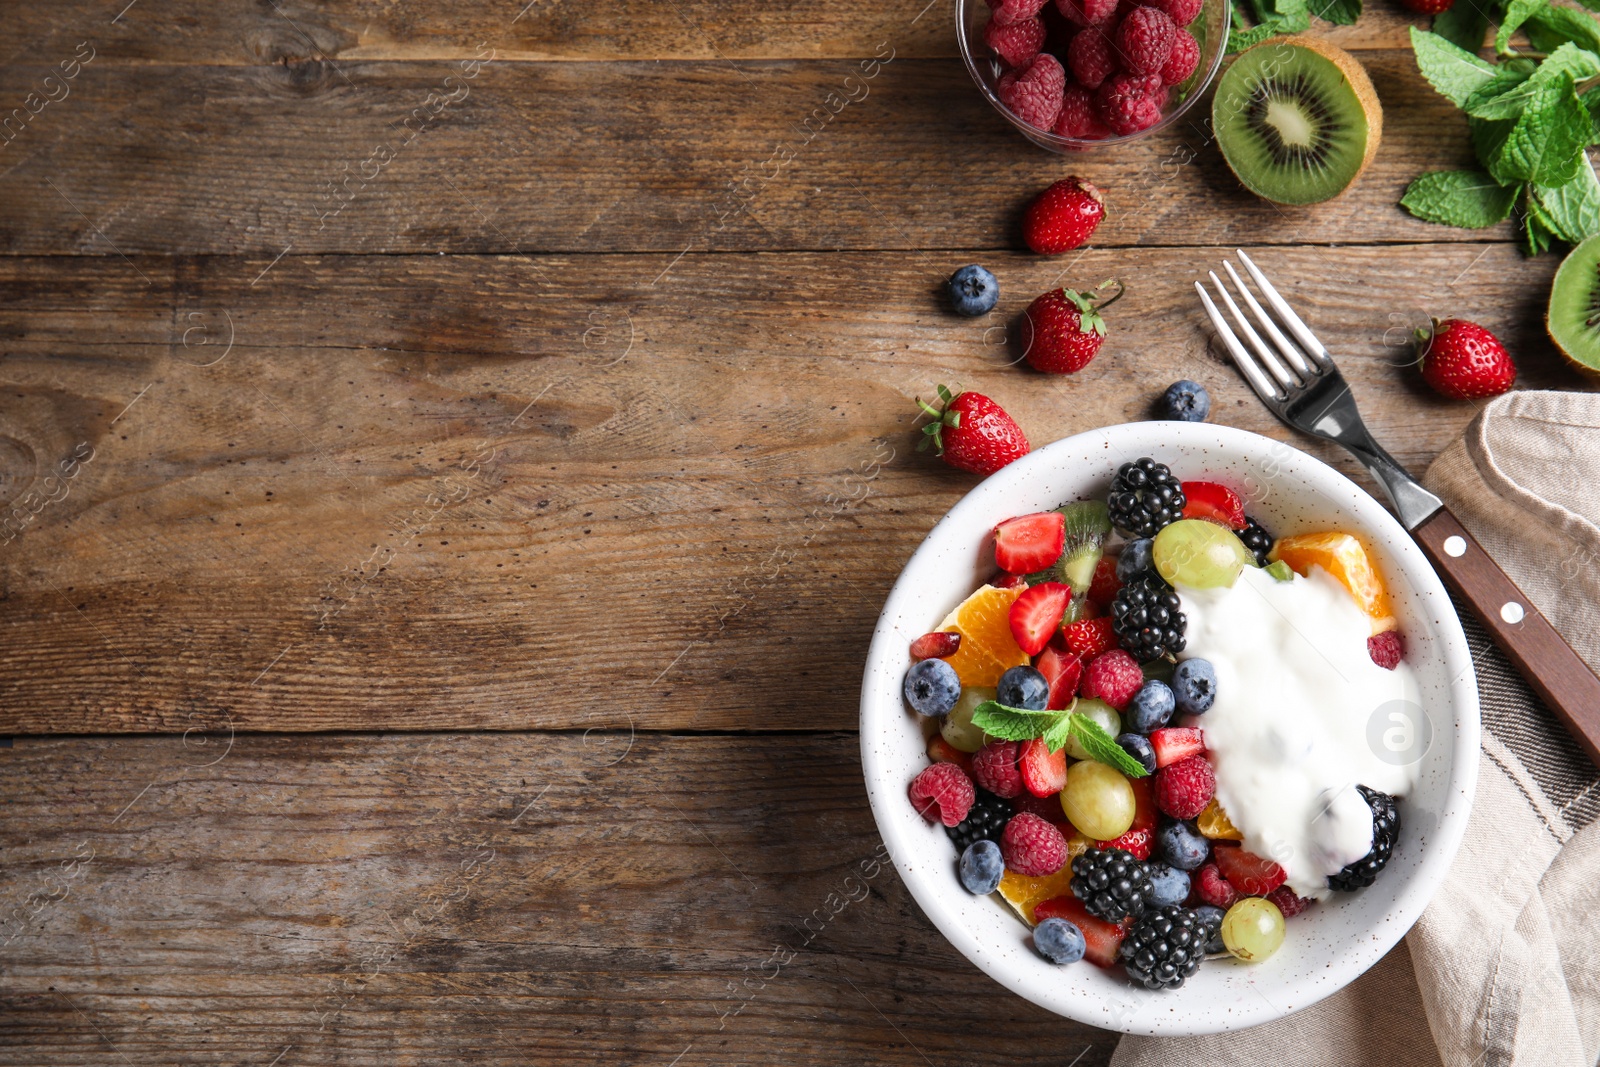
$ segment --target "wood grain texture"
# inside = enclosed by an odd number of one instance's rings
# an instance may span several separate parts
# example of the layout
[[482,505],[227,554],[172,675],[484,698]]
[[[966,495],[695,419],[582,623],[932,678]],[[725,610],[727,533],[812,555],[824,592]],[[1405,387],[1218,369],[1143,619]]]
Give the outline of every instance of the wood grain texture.
[[570,1065],[605,1050],[608,1062],[695,1065],[827,1063],[1007,1065],[1106,1064],[1116,1036],[1063,1020],[1016,997],[965,961],[922,916],[885,859],[867,806],[853,734],[755,738],[633,736],[616,731],[586,735],[231,737],[27,741],[0,752],[4,866],[0,871],[0,1064],[150,1063]]
[[[285,258],[260,278],[260,259],[1,259],[0,489],[12,535],[0,550],[0,733],[185,730],[199,711],[253,730],[588,728],[600,705],[653,729],[850,729],[867,638],[889,585],[930,526],[975,480],[913,451],[914,398],[943,381],[990,394],[1014,414],[1036,445],[1097,426],[1149,417],[1154,396],[1172,379],[1194,377],[1213,391],[1214,419],[1290,441],[1363,480],[1347,455],[1281,428],[1211,347],[1190,287],[1200,263],[1153,249],[1092,251],[1067,264],[1014,255],[986,256],[1006,289],[1000,312],[976,322],[949,315],[936,293],[962,253],[515,257]],[[1408,328],[1422,308],[1471,314],[1505,339],[1522,364],[1522,387],[1591,388],[1560,362],[1537,324],[1554,257],[1524,260],[1507,244],[1257,250],[1253,254],[1339,357],[1376,437],[1402,462],[1419,471],[1478,410],[1434,396],[1406,366]],[[1017,366],[1005,329],[1033,295],[1055,283],[1090,284],[1115,274],[1129,281],[1101,355],[1080,375],[1051,379]]]
[[[1457,242],[1511,239],[1509,223],[1480,233],[1423,223],[1396,206],[1405,185],[1420,172],[1471,165],[1465,118],[1420,79],[1409,51],[1361,52],[1386,109],[1383,147],[1359,183],[1338,200],[1304,209],[1272,206],[1242,190],[1210,142],[1203,104],[1192,119],[1130,146],[1064,160],[1029,146],[983,102],[958,62],[896,57],[863,81],[861,62],[486,63],[465,79],[461,63],[295,62],[248,68],[86,65],[70,97],[45,109],[0,154],[0,251],[16,254],[254,254],[266,262],[283,253],[679,252],[1021,247],[1015,228],[1029,196],[1071,169],[1106,190],[1110,215],[1094,237],[1099,246]],[[25,97],[47,69],[17,64],[0,71],[0,99]]]

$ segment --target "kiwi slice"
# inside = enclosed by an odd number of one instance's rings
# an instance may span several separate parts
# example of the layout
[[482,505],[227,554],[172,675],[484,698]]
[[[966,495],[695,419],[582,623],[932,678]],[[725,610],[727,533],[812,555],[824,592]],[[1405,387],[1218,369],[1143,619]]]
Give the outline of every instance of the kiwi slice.
[[1592,236],[1574,248],[1563,261],[1553,280],[1546,319],[1549,334],[1561,354],[1577,368],[1591,374],[1600,374],[1600,236]]
[[1262,198],[1288,206],[1328,201],[1353,184],[1375,155],[1381,137],[1382,111],[1366,71],[1348,53],[1317,38],[1293,36],[1266,40],[1239,55],[1221,79],[1213,101],[1213,127],[1224,158],[1241,183]]
[[1066,504],[1057,509],[1065,517],[1065,535],[1063,553],[1055,564],[1043,571],[1025,577],[1029,585],[1049,581],[1063,582],[1072,588],[1074,599],[1081,599],[1091,583],[1095,569],[1103,553],[1103,547],[1112,530],[1107,504],[1099,499]]

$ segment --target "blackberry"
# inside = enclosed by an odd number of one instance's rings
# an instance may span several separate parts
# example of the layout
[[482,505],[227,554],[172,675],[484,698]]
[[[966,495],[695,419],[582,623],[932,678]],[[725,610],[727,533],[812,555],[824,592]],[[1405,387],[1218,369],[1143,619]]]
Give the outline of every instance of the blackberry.
[[1215,933],[1208,921],[1195,912],[1178,905],[1169,905],[1153,909],[1133,924],[1119,947],[1119,956],[1130,979],[1150,990],[1176,989],[1197,970],[1204,958],[1207,944]]
[[1373,817],[1373,842],[1371,850],[1362,858],[1346,866],[1327,880],[1331,889],[1348,892],[1371,886],[1388,862],[1398,839],[1401,826],[1400,814],[1394,797],[1363,785],[1357,785],[1358,789],[1371,810]]
[[1124,916],[1142,916],[1153,889],[1148,866],[1124,850],[1091,848],[1072,861],[1071,891],[1092,915],[1113,923],[1122,921]]
[[1115,596],[1110,607],[1113,630],[1123,647],[1140,661],[1144,662],[1182,651],[1186,645],[1185,630],[1187,621],[1178,594],[1155,572],[1146,572],[1123,585]]
[[1238,533],[1238,537],[1255,556],[1259,566],[1266,567],[1268,560],[1268,555],[1276,539],[1252,517],[1246,516],[1246,528]]
[[957,853],[963,853],[977,840],[990,840],[998,845],[1005,827],[1016,810],[1009,801],[975,785],[975,799],[966,818],[954,827],[947,827],[946,832],[955,845]]
[[1151,538],[1162,528],[1181,517],[1186,501],[1180,482],[1165,465],[1146,457],[1121,465],[1111,484],[1108,506],[1112,524],[1130,538]]

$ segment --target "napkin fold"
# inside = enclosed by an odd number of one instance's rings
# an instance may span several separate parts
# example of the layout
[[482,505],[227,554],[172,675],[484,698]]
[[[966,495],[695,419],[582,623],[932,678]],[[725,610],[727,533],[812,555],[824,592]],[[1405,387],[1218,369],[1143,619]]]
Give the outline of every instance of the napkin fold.
[[[1125,1037],[1116,1049],[1112,1067],[1223,1067],[1227,1065],[1425,1067],[1593,1067],[1600,1055],[1600,775],[1469,614],[1458,607],[1477,671],[1483,729],[1477,793],[1465,838],[1445,884],[1406,939],[1365,975],[1329,998],[1275,1023],[1232,1033],[1185,1039]],[[1520,391],[1495,399],[1433,464],[1423,478],[1587,663],[1600,672],[1600,394]]]

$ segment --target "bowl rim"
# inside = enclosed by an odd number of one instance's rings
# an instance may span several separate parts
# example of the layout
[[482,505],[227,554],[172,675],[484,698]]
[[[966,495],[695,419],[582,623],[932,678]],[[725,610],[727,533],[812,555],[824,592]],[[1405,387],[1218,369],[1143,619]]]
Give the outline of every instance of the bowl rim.
[[956,0],[956,24],[958,47],[967,71],[980,92],[994,108],[1028,139],[1041,148],[1077,151],[1114,146],[1136,141],[1168,127],[1189,111],[1206,92],[1216,78],[1226,54],[1226,39],[1231,20],[1231,0],[1206,0],[1222,4],[1221,31],[1224,39],[1217,47],[1202,78],[1195,83],[1188,96],[1152,126],[1134,133],[1098,139],[1086,139],[1065,137],[1029,124],[1013,113],[998,97],[980,73],[967,30],[968,10],[976,7],[982,0]]
[[[896,578],[874,629],[863,674],[859,723],[861,758],[869,803],[890,859],[918,906],[953,946],[997,982],[1049,1011],[1090,1025],[1150,1036],[1192,1036],[1240,1029],[1284,1018],[1339,991],[1375,965],[1409,931],[1443,883],[1463,839],[1475,794],[1481,733],[1479,698],[1471,653],[1454,607],[1431,563],[1389,510],[1347,477],[1315,457],[1281,441],[1233,427],[1207,423],[1140,422],[1115,424],[1072,435],[1037,449],[975,485],[930,530]],[[1417,866],[1363,940],[1353,942],[1342,956],[1317,962],[1321,985],[1297,973],[1299,1001],[1285,1011],[1261,998],[1224,1012],[1202,1004],[1185,1012],[1181,998],[1164,1000],[1165,1011],[1111,1017],[1088,996],[1065,997],[1034,982],[987,948],[957,912],[930,868],[909,863],[914,846],[896,826],[905,802],[905,782],[888,780],[874,728],[885,714],[907,715],[897,686],[891,695],[873,681],[885,677],[885,666],[908,656],[896,633],[905,603],[926,598],[907,578],[912,566],[946,524],[978,517],[1056,455],[1089,451],[1089,444],[1117,455],[1147,454],[1164,446],[1211,446],[1247,456],[1282,457],[1286,448],[1324,490],[1338,490],[1332,501],[1345,512],[1352,506],[1370,511],[1371,522],[1351,516],[1360,534],[1382,538],[1406,565],[1408,584],[1435,623],[1447,684],[1448,708],[1454,715],[1450,759],[1438,824],[1427,836]],[[1160,442],[1148,439],[1159,426]],[[887,676],[900,678],[903,668]]]

